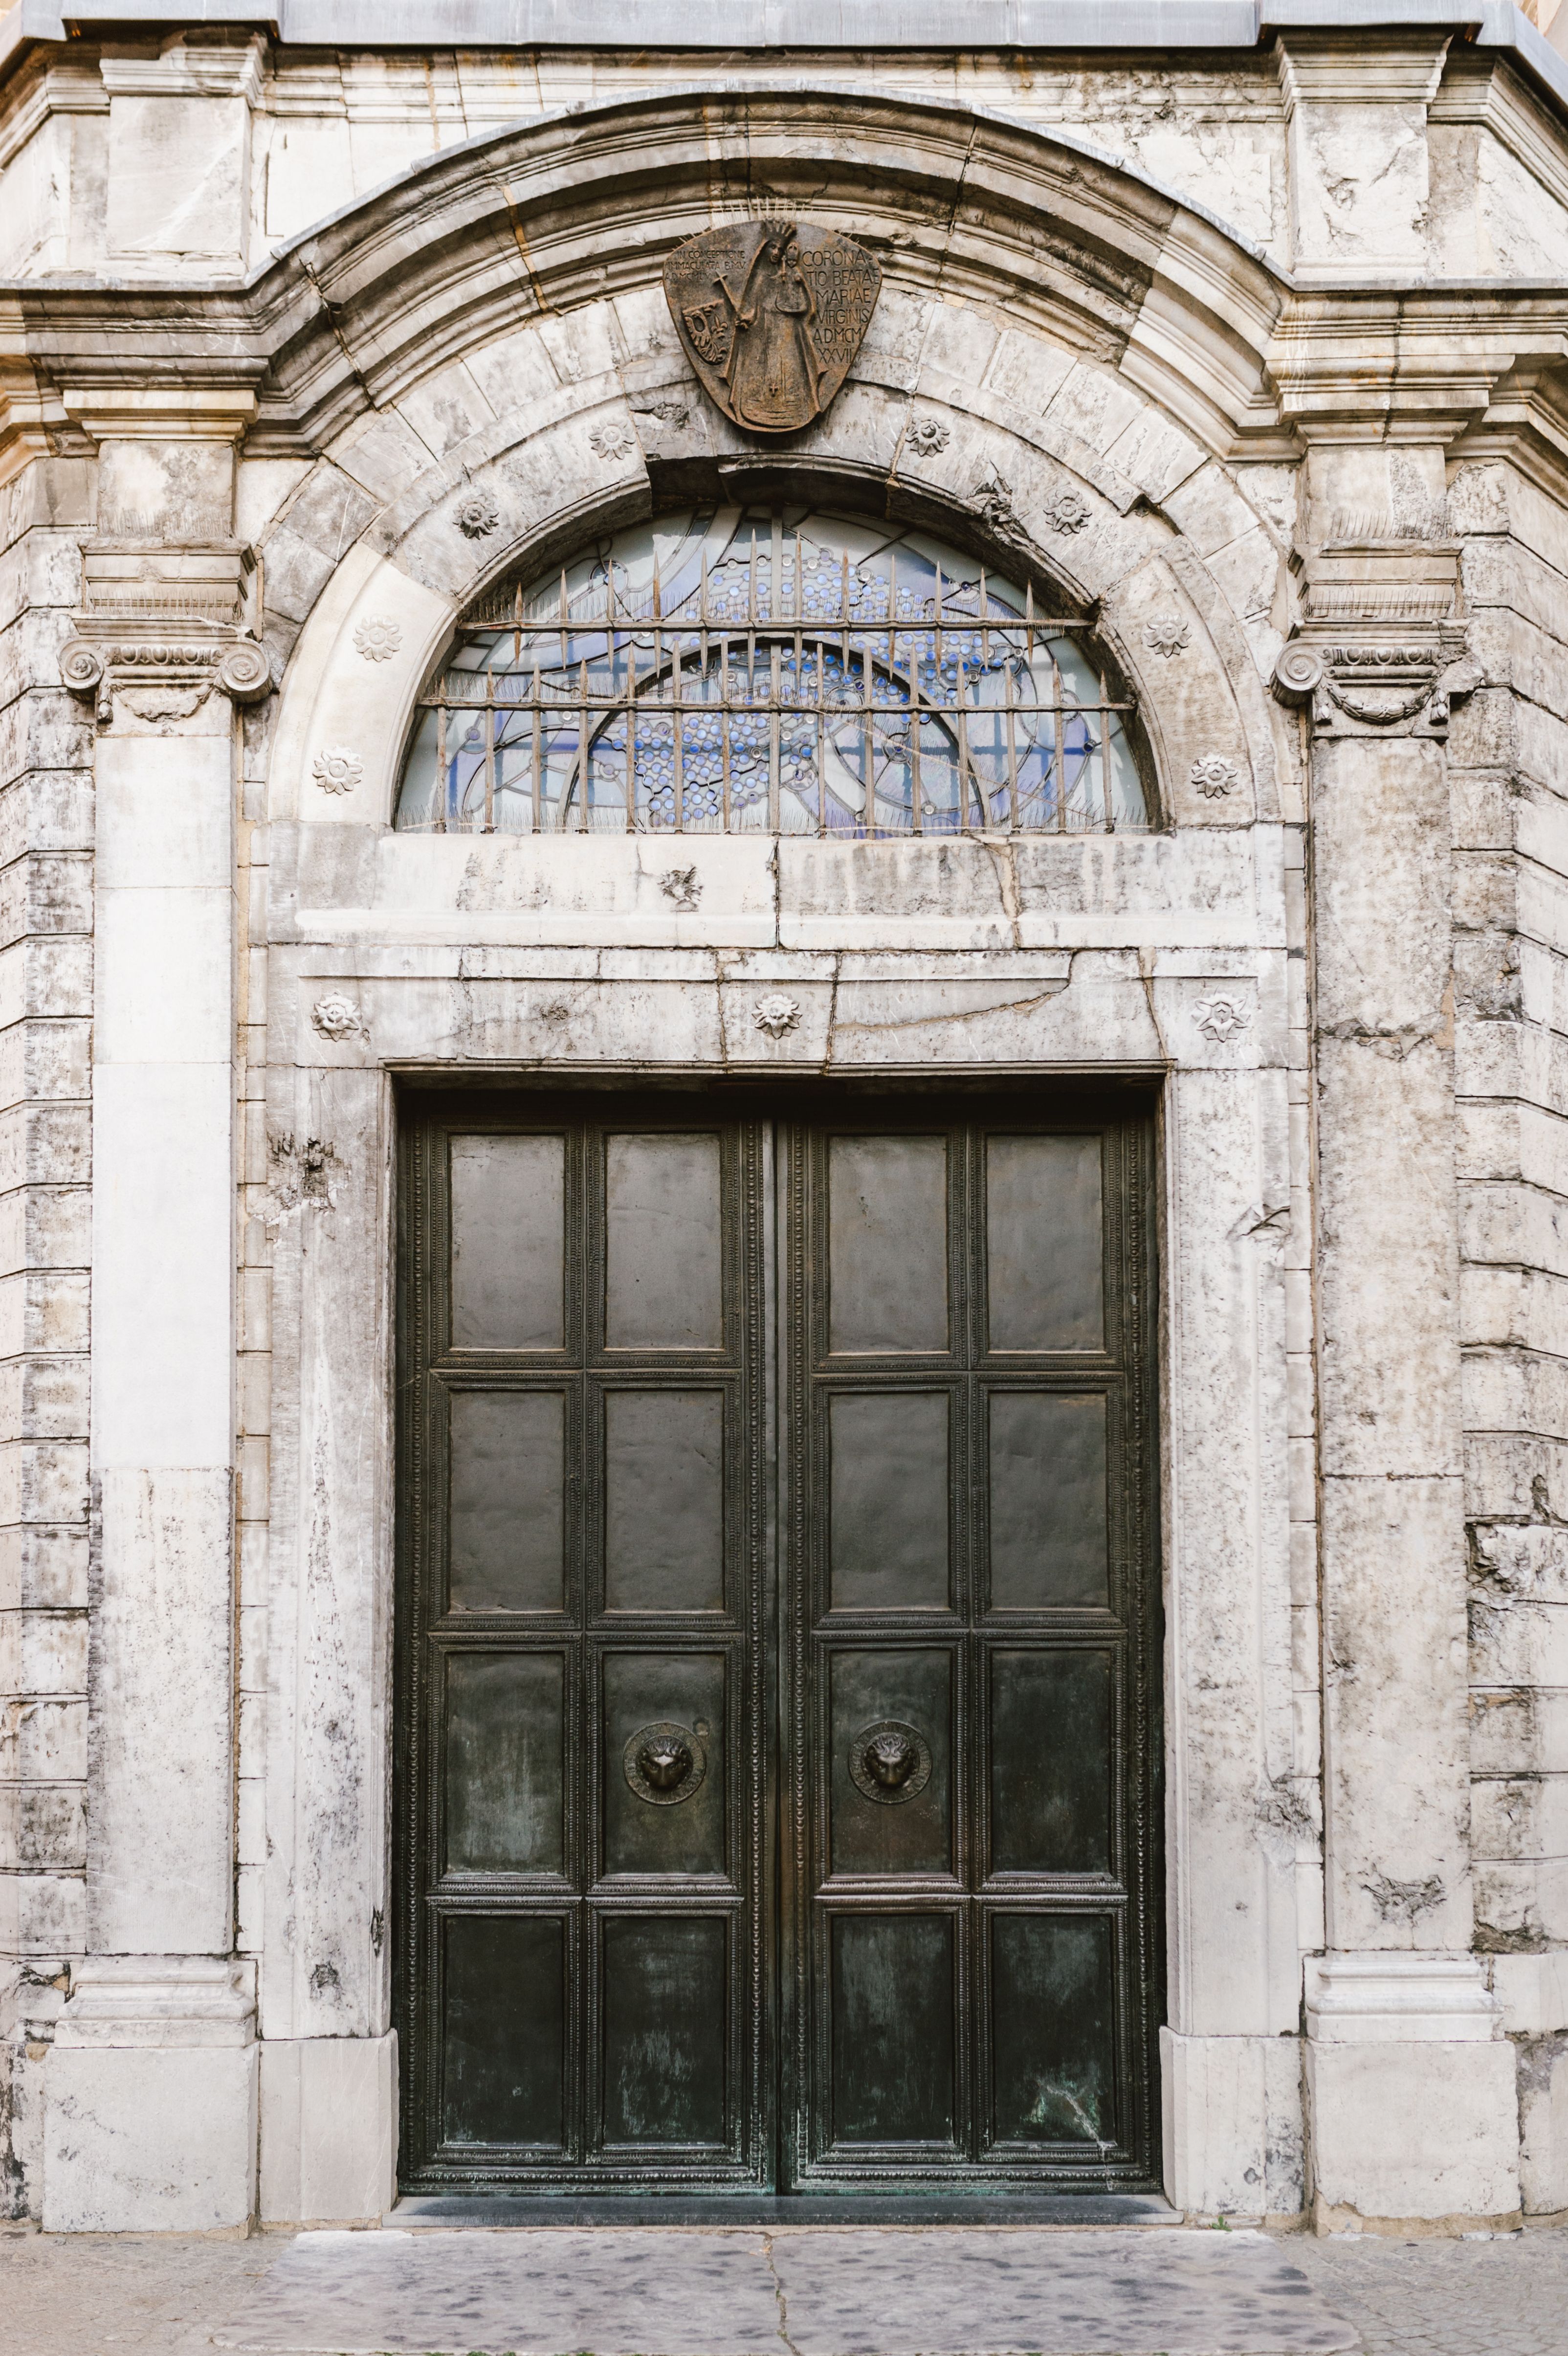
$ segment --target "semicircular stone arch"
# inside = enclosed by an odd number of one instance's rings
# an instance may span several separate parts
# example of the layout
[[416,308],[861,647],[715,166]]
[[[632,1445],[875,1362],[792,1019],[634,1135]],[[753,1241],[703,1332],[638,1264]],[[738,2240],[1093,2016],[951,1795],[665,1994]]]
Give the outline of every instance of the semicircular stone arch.
[[[570,561],[583,546],[678,502],[805,498],[816,506],[901,516],[986,554],[1000,572],[1029,573],[1086,617],[1137,703],[1166,818],[1174,826],[1234,827],[1290,811],[1289,728],[1264,689],[1284,621],[1284,556],[1278,539],[1224,470],[1120,378],[1080,387],[1084,398],[1124,393],[1118,444],[1138,428],[1127,459],[1158,446],[1157,498],[1110,462],[1068,464],[1041,389],[1085,369],[1042,337],[888,288],[874,323],[901,348],[917,335],[949,361],[894,369],[866,348],[833,409],[782,456],[749,444],[711,409],[688,368],[657,294],[603,302],[475,352],[424,390],[451,420],[461,393],[465,432],[411,482],[401,419],[362,420],[304,478],[262,542],[271,630],[286,668],[271,767],[272,813],[389,826],[413,701],[461,616],[493,582]],[[975,344],[977,382],[959,377],[964,338]],[[567,353],[603,360],[593,374],[566,374]],[[1174,447],[1189,469],[1170,485]],[[395,474],[389,442],[406,462]]]

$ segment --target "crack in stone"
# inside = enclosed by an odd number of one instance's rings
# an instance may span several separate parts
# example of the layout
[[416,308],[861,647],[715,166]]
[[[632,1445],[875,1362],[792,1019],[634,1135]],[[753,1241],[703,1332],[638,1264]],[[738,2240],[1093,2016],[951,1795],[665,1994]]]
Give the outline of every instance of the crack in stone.
[[773,2236],[764,2232],[763,2235],[763,2253],[773,2286],[779,2319],[778,2334],[791,2356],[800,2356],[788,2329],[787,2301],[784,2288],[777,2274],[773,2253]]

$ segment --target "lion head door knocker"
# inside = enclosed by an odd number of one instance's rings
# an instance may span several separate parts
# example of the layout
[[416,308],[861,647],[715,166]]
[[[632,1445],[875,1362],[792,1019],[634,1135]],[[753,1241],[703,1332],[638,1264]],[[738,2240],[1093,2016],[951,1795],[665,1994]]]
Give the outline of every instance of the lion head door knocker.
[[655,1805],[670,1805],[688,1798],[701,1784],[706,1772],[705,1726],[694,1729],[674,1722],[660,1721],[645,1725],[632,1735],[624,1750],[624,1771],[627,1783],[640,1798]]
[[799,431],[821,415],[839,390],[862,341],[880,293],[880,273],[870,255],[840,233],[787,221],[741,221],[704,232],[675,248],[663,266],[667,299],[680,339],[706,391],[730,421],[752,434],[779,434]]
[[926,1786],[932,1772],[932,1753],[928,1743],[916,1728],[901,1721],[881,1720],[862,1729],[853,1739],[849,1750],[849,1773],[858,1790],[868,1799],[882,1804],[898,1804],[915,1798]]

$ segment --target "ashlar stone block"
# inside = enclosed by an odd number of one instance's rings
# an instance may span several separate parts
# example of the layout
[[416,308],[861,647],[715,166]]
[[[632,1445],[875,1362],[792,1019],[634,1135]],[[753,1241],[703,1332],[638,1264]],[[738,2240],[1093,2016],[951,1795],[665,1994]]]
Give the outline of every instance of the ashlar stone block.
[[397,2039],[390,2031],[382,2037],[264,2040],[260,2048],[261,2119],[260,2211],[263,2223],[352,2223],[379,2219],[395,2198],[397,2135]]

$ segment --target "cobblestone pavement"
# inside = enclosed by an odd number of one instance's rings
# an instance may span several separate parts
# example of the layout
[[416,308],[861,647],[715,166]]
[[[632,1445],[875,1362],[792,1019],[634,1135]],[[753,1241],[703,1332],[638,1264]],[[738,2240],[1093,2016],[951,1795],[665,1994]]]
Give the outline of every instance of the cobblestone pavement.
[[1568,2356],[1568,2227],[1550,2227],[1488,2240],[1433,2240],[1407,2243],[1371,2236],[1290,2237],[1293,2254],[1322,2297],[1360,2331],[1367,2356]]
[[[211,2331],[243,2305],[291,2241],[282,2234],[237,2243],[166,2237],[75,2237],[60,2240],[0,2230],[0,2347],[6,2356],[212,2356]],[[1322,2297],[1358,2329],[1367,2356],[1568,2356],[1568,2228],[1557,2227],[1488,2242],[1288,2237],[1285,2247]]]

